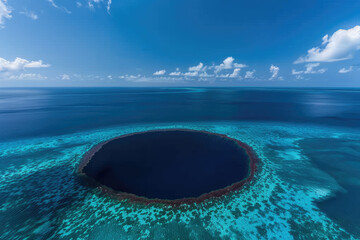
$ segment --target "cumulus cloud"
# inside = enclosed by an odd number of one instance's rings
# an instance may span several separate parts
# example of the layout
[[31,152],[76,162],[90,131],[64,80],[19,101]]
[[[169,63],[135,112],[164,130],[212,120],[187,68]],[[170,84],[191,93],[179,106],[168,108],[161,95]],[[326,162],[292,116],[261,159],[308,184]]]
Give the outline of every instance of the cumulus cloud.
[[294,69],[292,69],[292,75],[299,75],[304,73],[304,71],[298,71]]
[[9,61],[3,58],[0,58],[0,71],[15,71],[27,68],[43,68],[51,66],[48,64],[43,64],[42,60],[35,61],[31,61],[17,57],[14,61]]
[[139,74],[140,75],[130,75],[126,74],[126,75],[119,76],[120,79],[127,79],[125,80],[130,79],[137,79],[143,76]]
[[154,71],[153,75],[156,76],[164,75],[166,72],[166,70],[160,70],[155,72]]
[[[221,79],[228,78],[237,78],[241,79],[240,73],[242,68],[247,67],[245,64],[236,63],[232,57],[227,57],[221,64],[208,66],[201,62],[194,66],[189,67],[187,72],[181,72],[177,67],[175,72],[174,70],[168,74],[168,77],[176,77],[180,80],[181,79],[185,79],[193,81],[195,79],[202,81],[207,81],[212,79],[214,80],[217,78]],[[165,75],[166,71],[165,69],[153,72],[153,76],[161,76]],[[218,72],[223,70],[227,70],[220,74]],[[248,73],[249,76],[252,76],[253,73]]]
[[127,75],[119,76],[120,79],[123,79],[128,82],[141,83],[171,83],[185,80],[183,78],[164,76],[146,76],[142,75],[138,74],[140,75]]
[[54,0],[47,0],[53,7],[61,10],[68,14],[71,14],[71,10],[70,12],[67,8],[63,7],[60,6],[55,3]]
[[61,76],[60,74],[60,78],[63,80],[70,80],[70,76],[67,74],[62,74]]
[[214,75],[212,74],[208,74],[207,72],[203,72],[199,74],[199,77],[203,78],[207,78],[214,77]]
[[170,73],[169,75],[172,76],[180,76],[181,74],[180,70],[179,69],[178,67],[176,70],[176,71]]
[[88,0],[88,6],[90,9],[94,9],[95,5],[94,7],[95,3],[96,5],[100,5],[100,3],[105,4],[106,4],[106,9],[109,15],[110,13],[111,8],[112,0]]
[[349,66],[351,67],[345,68],[345,67],[340,69],[338,72],[342,74],[348,73],[352,71],[353,71],[353,66]]
[[188,72],[187,72],[182,75],[190,77],[194,77],[199,75],[199,72],[205,72],[207,68],[207,66],[205,66],[201,61],[198,65],[194,66],[188,68]]
[[7,4],[7,0],[0,0],[0,28],[4,26],[3,25],[5,21],[5,19],[10,19],[12,17],[11,12],[12,12],[10,8]]
[[216,75],[217,78],[229,78],[230,74],[228,73],[229,74],[224,74]]
[[[230,57],[227,57],[221,64],[217,65],[207,66],[200,62],[198,65],[192,66],[188,68],[188,72],[182,73],[177,69],[169,74],[171,76],[175,76],[196,77],[209,78],[213,77],[220,78],[240,78],[240,74],[241,68],[248,67],[244,64],[236,63],[234,62],[234,58]],[[220,75],[218,73],[223,70],[227,70],[229,71],[228,72]],[[229,72],[231,70],[233,72]]]
[[248,66],[245,64],[234,63],[234,67],[237,68],[244,68]]
[[280,68],[274,65],[271,65],[269,70],[271,71],[269,72],[273,75],[268,79],[272,80],[275,79],[278,75]]
[[239,77],[239,76],[241,69],[239,68],[235,68],[232,74],[229,75],[230,78],[234,78]]
[[246,65],[244,64],[235,63],[234,60],[235,60],[234,58],[230,56],[223,60],[223,62],[219,65],[214,66],[215,68],[215,73],[218,73],[223,70],[235,68],[239,68],[240,69],[246,67]]
[[255,70],[251,71],[247,71],[245,75],[245,79],[253,79],[254,77]]
[[199,72],[195,71],[190,71],[192,72],[187,72],[183,74],[184,76],[193,77],[200,75],[199,74]]
[[307,62],[332,62],[345,60],[353,58],[355,52],[360,49],[360,26],[359,25],[347,30],[341,29],[337,31],[331,36],[325,35],[322,40],[322,47],[315,47],[308,50],[307,55],[299,58],[294,62],[295,64]]
[[48,0],[48,1],[54,8],[58,8],[60,7],[56,4],[55,3],[53,0]]
[[22,14],[34,20],[37,20],[38,19],[38,15],[33,12],[29,11],[23,11],[19,13]]
[[205,68],[204,65],[201,61],[197,66],[189,67],[189,68],[188,70],[192,72],[192,71],[197,72],[204,71],[206,70],[206,66]]
[[227,57],[224,61],[223,59],[223,63],[219,64],[221,65],[215,66],[215,72],[217,73],[224,69],[231,69],[233,65],[234,59],[233,57]]
[[112,5],[112,0],[108,0],[107,5],[106,9],[107,7],[107,11],[110,15],[111,3]]
[[320,65],[320,63],[310,63],[305,65],[305,70],[302,71],[298,71],[294,69],[292,69],[292,75],[310,74],[322,74],[326,72],[328,70],[324,68],[319,69],[315,69],[318,68]]
[[173,76],[180,76],[181,74],[181,72],[172,72],[168,75]]
[[315,74],[317,73],[322,74],[326,72],[326,68],[325,70],[324,68],[315,70],[313,69],[316,68],[320,66],[320,63],[310,63],[306,65],[305,64],[306,70],[303,72],[306,74]]
[[43,80],[47,79],[47,77],[40,74],[30,73],[23,73],[19,75],[10,75],[8,78],[8,79],[13,80]]

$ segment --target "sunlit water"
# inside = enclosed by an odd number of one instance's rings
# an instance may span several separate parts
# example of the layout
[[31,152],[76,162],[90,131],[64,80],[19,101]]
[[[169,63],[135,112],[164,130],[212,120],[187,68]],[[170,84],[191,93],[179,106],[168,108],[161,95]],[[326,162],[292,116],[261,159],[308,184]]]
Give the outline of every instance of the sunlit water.
[[[358,204],[360,197],[360,149],[359,112],[360,92],[353,90],[316,90],[208,89],[40,89],[2,89],[0,93],[0,204],[0,239],[46,239],[50,238],[63,239],[81,238],[86,239],[175,239],[179,238],[204,239],[258,239],[265,238],[286,239],[360,239],[360,211]],[[122,134],[165,128],[185,128],[215,132],[243,141],[253,148],[261,160],[261,166],[253,181],[243,189],[228,195],[199,204],[192,204],[174,208],[161,205],[144,205],[113,199],[79,183],[76,169],[83,153],[100,142]]]

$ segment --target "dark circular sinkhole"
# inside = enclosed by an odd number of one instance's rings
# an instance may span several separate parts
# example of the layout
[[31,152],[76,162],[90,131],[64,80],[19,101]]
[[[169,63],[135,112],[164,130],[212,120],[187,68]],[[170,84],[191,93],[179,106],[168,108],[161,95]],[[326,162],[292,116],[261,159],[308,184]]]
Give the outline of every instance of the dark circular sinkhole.
[[171,201],[169,200],[192,199],[202,197],[215,193],[215,195],[223,194],[225,189],[233,189],[243,185],[253,175],[252,162],[252,151],[246,144],[226,136],[203,131],[185,130],[158,130],[125,135],[100,144],[95,147],[85,156],[80,168],[80,172],[107,189],[119,194],[123,194],[142,199],[149,200],[153,199]]

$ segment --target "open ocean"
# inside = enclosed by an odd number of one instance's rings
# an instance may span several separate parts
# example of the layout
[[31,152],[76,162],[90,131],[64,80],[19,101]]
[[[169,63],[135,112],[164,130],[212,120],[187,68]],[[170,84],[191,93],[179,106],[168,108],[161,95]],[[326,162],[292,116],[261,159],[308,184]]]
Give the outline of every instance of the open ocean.
[[[31,88],[0,88],[0,223],[0,239],[122,239],[175,239],[179,238],[202,239],[360,239],[360,89],[285,88]],[[122,134],[161,128],[186,128],[220,133],[245,142],[253,148],[261,160],[261,168],[248,186],[232,194],[197,205],[188,205],[177,208],[165,207],[161,205],[145,205],[112,199],[79,183],[76,169],[84,152],[100,142]]]

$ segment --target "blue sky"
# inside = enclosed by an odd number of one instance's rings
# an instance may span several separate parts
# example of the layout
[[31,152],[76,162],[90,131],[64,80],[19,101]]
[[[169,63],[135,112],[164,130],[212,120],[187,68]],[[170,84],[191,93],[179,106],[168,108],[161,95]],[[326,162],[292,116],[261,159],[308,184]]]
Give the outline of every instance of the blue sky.
[[234,0],[183,0],[179,1],[157,0],[80,0],[76,1],[58,0],[0,0],[0,86],[192,86],[259,86],[360,87],[360,10],[360,1],[354,0],[340,1],[328,0],[276,1],[254,0],[250,1]]

